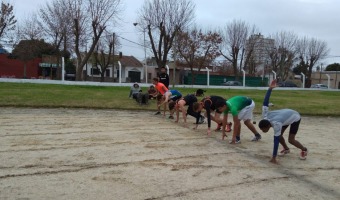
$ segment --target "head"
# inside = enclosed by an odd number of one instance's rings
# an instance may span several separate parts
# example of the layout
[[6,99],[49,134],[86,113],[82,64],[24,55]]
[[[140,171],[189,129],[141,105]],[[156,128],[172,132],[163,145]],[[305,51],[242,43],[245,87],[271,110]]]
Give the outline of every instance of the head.
[[139,86],[139,85],[136,81],[133,85],[134,88],[138,88]]
[[174,109],[176,104],[176,102],[172,100],[170,100],[168,104],[169,108],[170,111]]
[[195,112],[199,112],[203,109],[203,105],[202,102],[194,102],[193,105],[193,111]]
[[158,101],[161,101],[163,97],[163,95],[162,94],[158,94],[156,98]]
[[139,90],[140,94],[142,91],[143,90]]
[[159,82],[158,78],[153,78],[153,84],[155,85]]
[[165,67],[161,67],[161,73],[166,73],[166,71]]
[[223,112],[227,110],[228,108],[226,102],[226,100],[218,100],[216,103],[216,109],[220,112],[222,113]]
[[258,127],[259,125],[259,127],[264,133],[268,132],[271,126],[270,122],[268,120],[264,119],[260,121]]
[[150,85],[149,89],[150,88],[151,89],[155,89],[154,85]]
[[204,96],[204,92],[206,92],[206,91],[201,89],[197,89],[197,90],[195,94],[197,96]]

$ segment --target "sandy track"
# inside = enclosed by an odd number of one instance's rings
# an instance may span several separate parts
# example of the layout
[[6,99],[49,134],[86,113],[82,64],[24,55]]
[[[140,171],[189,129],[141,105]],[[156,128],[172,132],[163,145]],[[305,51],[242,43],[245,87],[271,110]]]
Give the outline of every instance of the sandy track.
[[[250,142],[251,134],[246,128],[242,127],[242,144],[232,145],[220,140],[220,133],[215,133],[210,137],[205,136],[206,124],[202,125],[195,131],[154,115],[150,112],[104,110],[58,109],[0,108],[0,199],[200,199],[328,199],[340,199],[340,118],[303,117],[297,139],[309,148],[308,158],[304,162],[298,159],[299,150],[291,146],[291,153],[280,159],[280,165],[274,165],[268,162],[271,156],[273,135],[272,131],[264,135],[260,142]],[[191,126],[193,119],[189,117]]]

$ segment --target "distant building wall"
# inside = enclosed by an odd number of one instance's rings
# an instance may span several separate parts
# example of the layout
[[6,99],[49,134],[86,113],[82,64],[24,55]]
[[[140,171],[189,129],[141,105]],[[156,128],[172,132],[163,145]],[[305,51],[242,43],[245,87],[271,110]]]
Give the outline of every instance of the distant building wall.
[[8,58],[8,54],[0,54],[0,77],[5,78],[37,78],[39,77],[39,64],[41,61],[40,57],[27,62],[26,65],[26,77],[25,76],[25,64],[24,62],[17,59],[14,59]]

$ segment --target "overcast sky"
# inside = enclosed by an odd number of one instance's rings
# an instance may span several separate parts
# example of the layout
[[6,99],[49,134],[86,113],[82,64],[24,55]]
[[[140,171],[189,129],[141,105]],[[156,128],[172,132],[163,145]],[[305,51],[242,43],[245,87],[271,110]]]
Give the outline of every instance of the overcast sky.
[[[340,63],[340,17],[339,13],[340,5],[340,0],[194,0],[196,7],[196,23],[204,28],[216,29],[223,26],[235,19],[244,21],[252,25],[256,25],[259,29],[262,35],[266,36],[281,31],[291,31],[302,37],[303,36],[313,37],[325,41],[330,49],[329,58],[323,61],[324,65],[336,62]],[[121,27],[116,27],[115,32],[120,36],[137,43],[143,44],[142,37],[133,25],[137,18],[137,12],[145,0],[123,0],[124,6],[124,11],[122,15],[123,22]],[[20,22],[26,16],[36,11],[38,7],[52,0],[9,0],[14,6],[15,14]],[[141,60],[144,59],[144,54],[143,47],[123,39],[120,39],[122,46],[121,52],[125,55],[132,55]],[[151,56],[150,52],[146,53]]]

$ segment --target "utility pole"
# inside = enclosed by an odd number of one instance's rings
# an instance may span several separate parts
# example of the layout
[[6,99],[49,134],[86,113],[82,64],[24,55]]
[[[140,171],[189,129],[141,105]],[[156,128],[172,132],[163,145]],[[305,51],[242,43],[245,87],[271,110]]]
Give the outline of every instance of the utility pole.
[[115,32],[113,32],[113,34],[112,38],[113,36],[112,41],[112,81],[115,82],[114,79],[114,75],[115,61],[114,63],[115,55]]

